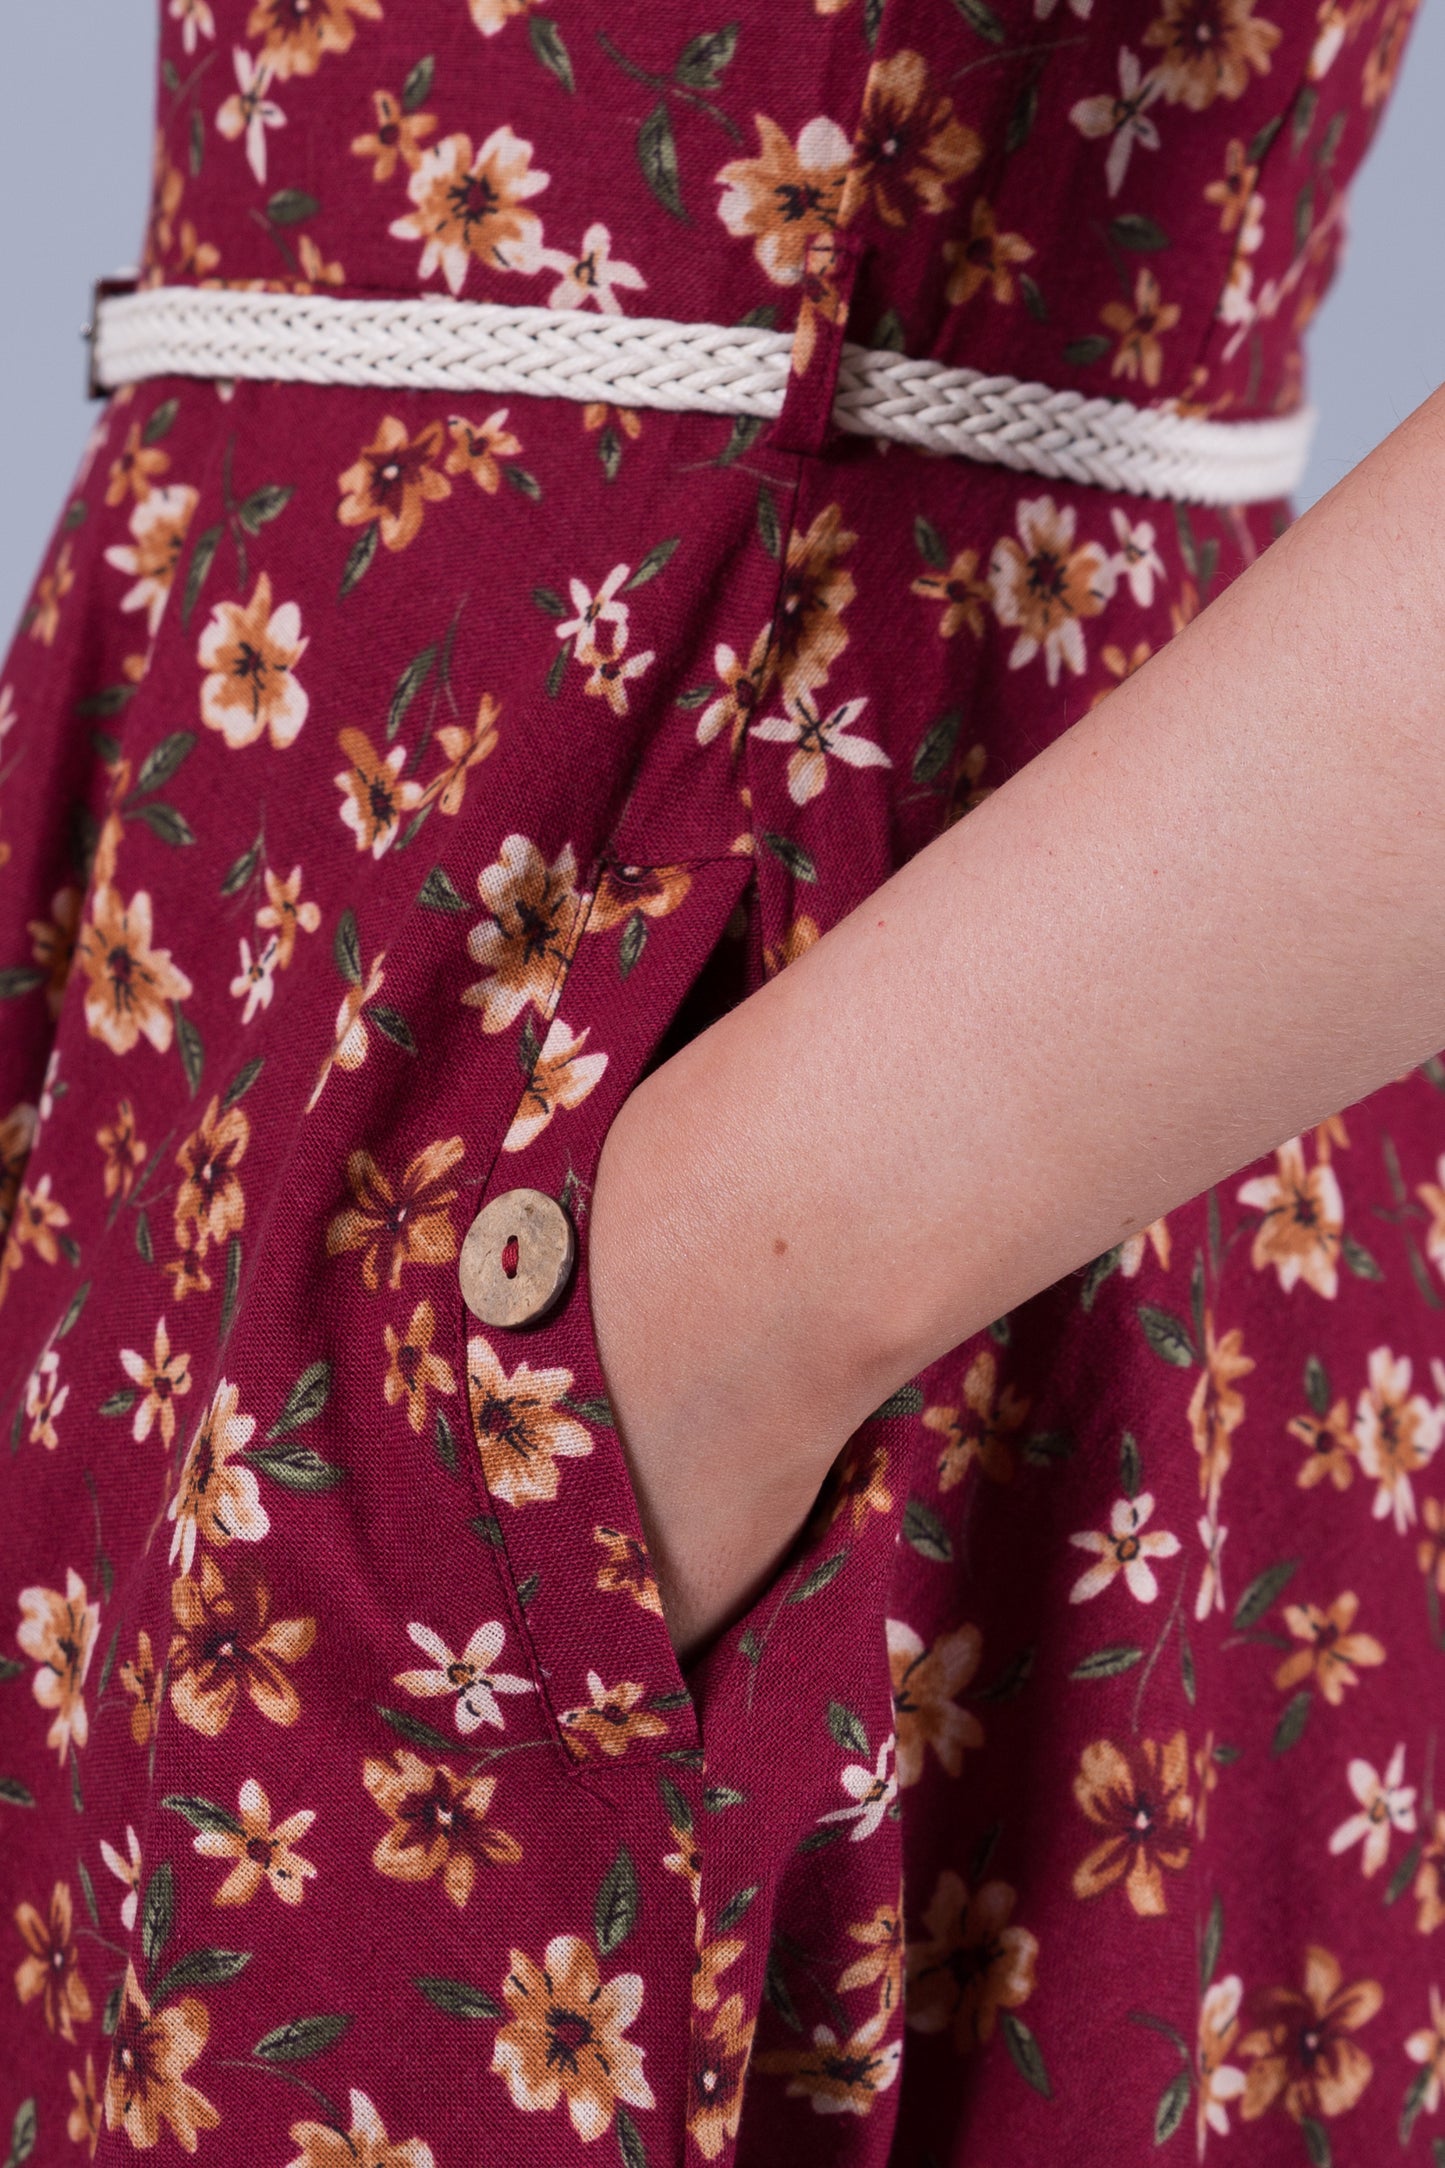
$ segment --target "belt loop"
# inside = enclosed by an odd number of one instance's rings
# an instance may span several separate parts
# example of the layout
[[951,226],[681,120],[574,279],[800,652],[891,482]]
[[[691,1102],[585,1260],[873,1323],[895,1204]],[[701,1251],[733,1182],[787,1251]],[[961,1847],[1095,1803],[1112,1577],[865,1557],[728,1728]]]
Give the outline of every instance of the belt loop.
[[767,440],[772,449],[815,456],[824,448],[832,431],[832,414],[852,293],[866,245],[858,233],[827,231],[812,236],[805,255],[801,302],[792,348],[782,410]]

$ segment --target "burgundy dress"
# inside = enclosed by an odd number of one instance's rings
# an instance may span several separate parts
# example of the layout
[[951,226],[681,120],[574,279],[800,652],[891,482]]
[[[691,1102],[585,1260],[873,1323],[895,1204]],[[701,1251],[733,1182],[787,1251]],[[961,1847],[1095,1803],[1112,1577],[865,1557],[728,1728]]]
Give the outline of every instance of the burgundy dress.
[[[513,2168],[542,2163],[1138,2168],[1158,2158],[1353,2168],[1445,2152],[1445,1635],[1445,1068],[1431,1060],[1041,1293],[923,1373],[858,1430],[778,1582],[686,1678],[666,1636],[589,1323],[586,1202],[608,1123],[647,1067],[790,960],[1137,667],[1281,531],[1284,503],[1212,513],[830,435],[802,397],[776,429],[686,412],[169,378],[115,396],[100,420],[0,679],[0,1344],[0,2151],[11,2163],[197,2159],[270,2168]],[[1411,20],[1397,0],[733,0],[715,12],[620,0],[167,0],[145,282],[512,302],[797,330],[800,363],[854,340],[1230,420],[1300,402],[1299,337],[1332,273],[1347,183],[1381,113]],[[577,1223],[580,1266],[559,1308],[516,1332],[479,1326],[457,1287],[460,1237],[483,1202],[516,1186],[549,1191]]]

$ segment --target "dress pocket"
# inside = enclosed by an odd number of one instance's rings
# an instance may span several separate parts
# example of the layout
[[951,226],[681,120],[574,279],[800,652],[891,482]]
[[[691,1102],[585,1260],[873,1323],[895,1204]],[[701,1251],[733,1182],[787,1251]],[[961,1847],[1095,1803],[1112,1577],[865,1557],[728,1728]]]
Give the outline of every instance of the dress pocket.
[[538,1191],[560,1204],[575,1229],[576,1262],[558,1300],[531,1324],[504,1326],[480,1322],[457,1296],[471,1431],[467,1457],[483,1504],[477,1531],[496,1548],[538,1688],[569,1766],[598,1778],[637,1763],[690,1758],[699,1745],[694,1707],[667,1634],[626,1461],[609,1406],[592,1322],[588,1283],[588,1207],[598,1160],[613,1117],[646,1071],[725,1006],[742,944],[727,932],[751,880],[751,861],[740,854],[663,867],[600,866],[584,919],[540,1021],[521,1037],[524,1086],[476,1203],[480,1211],[515,1189]]

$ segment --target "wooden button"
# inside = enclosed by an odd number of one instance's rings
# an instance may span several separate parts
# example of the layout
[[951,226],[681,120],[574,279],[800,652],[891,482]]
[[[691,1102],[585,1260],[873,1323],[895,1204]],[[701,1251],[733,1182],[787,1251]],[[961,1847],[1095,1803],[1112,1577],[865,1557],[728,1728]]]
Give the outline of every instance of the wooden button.
[[569,1215],[553,1197],[532,1188],[517,1188],[491,1199],[475,1217],[462,1244],[459,1267],[460,1289],[468,1309],[485,1325],[515,1327],[537,1321],[557,1302],[569,1277],[575,1254],[575,1234]]

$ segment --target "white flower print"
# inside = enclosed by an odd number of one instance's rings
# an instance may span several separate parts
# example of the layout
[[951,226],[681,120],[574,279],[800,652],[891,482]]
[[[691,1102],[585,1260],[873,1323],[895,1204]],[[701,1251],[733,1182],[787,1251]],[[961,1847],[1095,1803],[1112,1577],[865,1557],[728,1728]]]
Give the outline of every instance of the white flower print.
[[212,10],[207,0],[170,0],[169,12],[171,19],[181,23],[183,49],[188,56],[196,53],[198,37],[215,38],[215,25]]
[[545,249],[540,260],[545,267],[564,273],[547,297],[547,306],[556,309],[584,309],[593,302],[602,313],[619,314],[623,312],[614,289],[642,290],[647,285],[644,277],[633,265],[610,257],[611,237],[606,225],[596,221],[584,232],[580,250],[574,258],[561,251]]
[[1336,1828],[1329,1841],[1330,1854],[1338,1856],[1357,1843],[1363,1843],[1361,1867],[1366,1878],[1374,1875],[1386,1862],[1392,1830],[1410,1833],[1416,1829],[1415,1787],[1402,1785],[1406,1747],[1402,1742],[1396,1747],[1382,1779],[1371,1763],[1359,1758],[1351,1759],[1346,1776],[1360,1810]]
[[70,1389],[69,1384],[58,1385],[59,1356],[52,1348],[40,1357],[27,1382],[25,1398],[25,1413],[30,1422],[30,1442],[44,1444],[48,1450],[54,1450],[60,1441],[54,1425],[66,1406]]
[[264,185],[267,175],[266,130],[284,127],[287,116],[267,95],[271,79],[271,62],[264,58],[258,60],[239,47],[232,52],[239,89],[225,101],[216,114],[216,125],[225,139],[233,141],[244,137],[247,159],[257,183]]
[[1121,1572],[1131,1595],[1144,1604],[1155,1601],[1159,1592],[1158,1582],[1148,1560],[1175,1556],[1181,1548],[1178,1537],[1168,1530],[1140,1533],[1151,1516],[1155,1502],[1151,1493],[1142,1492],[1132,1499],[1120,1498],[1111,1509],[1109,1531],[1087,1530],[1072,1534],[1069,1541],[1076,1547],[1097,1554],[1097,1562],[1084,1572],[1070,1592],[1071,1602],[1085,1602],[1103,1591]]
[[233,997],[245,1001],[242,1022],[249,1025],[259,1008],[269,1007],[274,991],[278,944],[273,936],[253,959],[247,938],[243,937],[239,940],[240,960],[237,975],[230,981],[230,991]]
[[625,645],[630,606],[617,599],[618,591],[630,576],[631,568],[627,563],[614,566],[594,595],[577,577],[568,581],[574,616],[555,627],[558,639],[575,641],[574,654],[579,661],[591,662],[598,658],[594,634],[600,624],[609,623],[615,627],[614,640]]
[[433,1669],[411,1669],[395,1675],[395,1683],[414,1696],[423,1697],[450,1694],[456,1696],[455,1719],[459,1732],[469,1735],[484,1724],[502,1728],[505,1720],[496,1696],[533,1692],[533,1682],[515,1674],[494,1669],[506,1638],[505,1624],[494,1620],[478,1627],[458,1656],[441,1636],[419,1621],[408,1624],[408,1636],[432,1661]]
[[142,1872],[142,1853],[134,1828],[128,1824],[126,1831],[128,1858],[122,1858],[117,1848],[104,1839],[100,1844],[101,1855],[110,1872],[125,1886],[127,1893],[120,1907],[121,1924],[128,1933],[134,1928],[137,1913]]
[[1409,1357],[1394,1358],[1387,1346],[1372,1350],[1368,1362],[1369,1385],[1358,1397],[1354,1431],[1359,1444],[1358,1459],[1363,1472],[1379,1483],[1372,1510],[1376,1519],[1393,1514],[1396,1531],[1404,1535],[1417,1518],[1411,1477],[1432,1459],[1445,1433],[1445,1408],[1410,1390],[1412,1367]]
[[767,741],[790,744],[795,748],[788,762],[788,792],[794,803],[804,806],[822,792],[827,782],[827,759],[830,755],[853,767],[893,765],[885,750],[873,741],[845,736],[867,705],[866,696],[850,699],[823,716],[808,690],[801,688],[784,691],[785,716],[764,718],[752,727],[750,735]]
[[[1058,0],[1034,0],[1034,13],[1036,20],[1043,21],[1048,20],[1054,13]],[[1067,0],[1071,11],[1079,20],[1088,20],[1092,11],[1093,0]]]
[[1135,143],[1152,152],[1160,147],[1159,131],[1146,110],[1159,95],[1163,85],[1155,73],[1144,74],[1138,58],[1125,47],[1119,53],[1119,94],[1103,94],[1077,101],[1070,110],[1069,120],[1088,139],[1112,137],[1105,167],[1107,190],[1112,197],[1122,188]]
[[852,1841],[863,1841],[874,1834],[896,1799],[898,1787],[896,1772],[889,1767],[896,1743],[891,1731],[880,1747],[873,1770],[862,1764],[850,1764],[841,1771],[840,1781],[851,1802],[848,1806],[827,1813],[819,1818],[823,1824],[851,1821],[854,1825],[850,1833]]
[[8,685],[0,685],[0,746],[17,721],[17,715],[12,688]]
[[1155,545],[1155,528],[1151,521],[1132,522],[1123,510],[1116,508],[1110,514],[1119,547],[1112,559],[1116,575],[1126,579],[1133,599],[1142,608],[1148,608],[1153,602],[1155,579],[1164,576],[1164,564]]
[[1203,1516],[1197,1523],[1197,1531],[1206,1553],[1206,1560],[1195,1602],[1194,1614],[1196,1621],[1202,1623],[1213,1610],[1225,1610],[1221,1554],[1228,1530],[1211,1517]]
[[1245,2072],[1224,2060],[1237,2038],[1239,2013],[1243,1996],[1243,1981],[1233,1973],[1213,1983],[1203,1995],[1200,2006],[1198,2037],[1198,2153],[1203,2158],[1206,2127],[1221,2136],[1229,2135],[1228,2103],[1238,2099],[1246,2087]]

